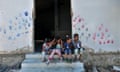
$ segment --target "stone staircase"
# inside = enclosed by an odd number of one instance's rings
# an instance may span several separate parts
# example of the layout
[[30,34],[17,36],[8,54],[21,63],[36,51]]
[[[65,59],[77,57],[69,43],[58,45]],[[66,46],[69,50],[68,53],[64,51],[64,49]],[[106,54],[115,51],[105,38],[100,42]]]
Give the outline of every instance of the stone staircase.
[[37,53],[35,54],[26,54],[26,59],[23,61],[21,70],[18,72],[84,72],[84,70],[83,63],[78,62],[72,63],[59,62],[55,63],[57,62],[54,63],[51,63],[48,65],[44,62],[41,61],[41,54]]

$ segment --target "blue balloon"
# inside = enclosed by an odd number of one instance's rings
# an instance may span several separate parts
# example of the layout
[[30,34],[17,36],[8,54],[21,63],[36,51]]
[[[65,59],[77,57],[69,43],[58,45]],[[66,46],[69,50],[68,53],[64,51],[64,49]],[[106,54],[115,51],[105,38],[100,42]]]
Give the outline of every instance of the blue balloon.
[[2,31],[1,27],[0,29],[0,33]]
[[9,29],[12,30],[12,26],[9,26]]
[[23,14],[26,16],[28,16],[28,12],[27,11]]
[[9,35],[8,40],[12,40],[12,37],[10,36]]
[[17,28],[21,29],[23,27],[20,26]]
[[28,27],[30,27],[31,26],[29,22]]
[[6,30],[4,30],[4,34],[6,34]]
[[81,33],[82,36],[84,36],[84,33]]
[[15,36],[20,37],[20,33],[19,33]]
[[30,32],[28,31],[25,32],[26,34]]
[[90,37],[91,35],[89,32],[88,36]]

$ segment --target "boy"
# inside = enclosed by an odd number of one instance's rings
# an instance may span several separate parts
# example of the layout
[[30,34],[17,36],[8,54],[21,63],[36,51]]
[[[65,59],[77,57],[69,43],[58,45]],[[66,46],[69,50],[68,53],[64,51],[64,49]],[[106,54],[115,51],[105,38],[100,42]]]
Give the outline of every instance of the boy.
[[67,62],[70,61],[68,62],[72,62],[72,53],[71,49],[73,48],[72,41],[70,37],[66,37],[66,42],[64,44],[64,50],[65,56],[64,57]]
[[[74,46],[75,50],[74,48],[75,60],[80,59],[81,60],[83,49],[82,47],[81,49],[81,41],[79,39],[79,35],[78,34],[74,34],[74,38],[72,42]],[[77,56],[78,56],[78,57],[77,58]]]

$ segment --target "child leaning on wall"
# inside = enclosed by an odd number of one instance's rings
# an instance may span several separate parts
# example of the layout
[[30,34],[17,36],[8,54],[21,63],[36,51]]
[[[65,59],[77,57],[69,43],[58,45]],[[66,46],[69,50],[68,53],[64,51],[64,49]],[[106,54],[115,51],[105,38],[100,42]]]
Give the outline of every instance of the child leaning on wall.
[[75,33],[77,34],[74,34],[74,39],[72,41],[74,48],[74,52],[75,62],[77,60],[81,60],[82,54],[84,48],[81,47],[81,41],[79,39],[79,34]]

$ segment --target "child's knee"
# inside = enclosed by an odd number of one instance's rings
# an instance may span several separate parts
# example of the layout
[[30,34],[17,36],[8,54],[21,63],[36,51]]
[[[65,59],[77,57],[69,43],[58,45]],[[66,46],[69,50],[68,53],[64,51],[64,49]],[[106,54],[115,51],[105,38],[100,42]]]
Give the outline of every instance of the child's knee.
[[78,49],[75,49],[74,52],[75,55],[79,54],[78,53]]
[[43,56],[45,56],[45,52],[43,50],[42,55]]

